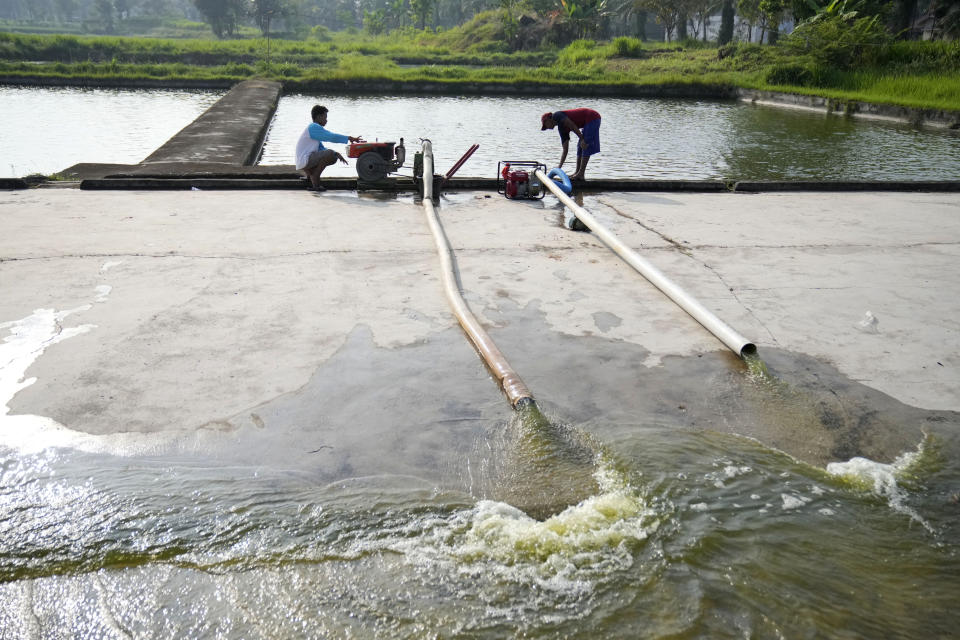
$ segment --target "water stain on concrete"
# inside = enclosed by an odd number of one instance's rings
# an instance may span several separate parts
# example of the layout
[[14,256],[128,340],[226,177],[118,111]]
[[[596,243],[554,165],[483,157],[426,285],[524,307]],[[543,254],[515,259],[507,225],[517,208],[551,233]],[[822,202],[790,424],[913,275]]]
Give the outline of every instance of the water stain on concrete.
[[[602,442],[627,428],[637,428],[638,437],[647,427],[719,431],[748,437],[816,466],[860,455],[884,463],[915,447],[925,433],[958,433],[960,413],[916,409],[846,377],[829,363],[798,353],[771,348],[760,351],[773,377],[762,379],[751,376],[743,362],[726,350],[665,358],[659,366],[645,366],[649,352],[639,345],[598,336],[572,336],[551,331],[536,303],[520,309],[508,299],[500,299],[498,322],[489,333],[532,390],[544,412]],[[325,481],[368,475],[412,475],[475,493],[484,451],[494,455],[494,440],[502,441],[513,412],[458,326],[437,332],[421,342],[393,349],[377,348],[367,327],[358,325],[335,355],[322,364],[304,387],[230,419],[239,429],[231,457],[253,457],[266,464],[279,464],[316,474]]]
[[612,328],[619,327],[622,323],[622,319],[618,316],[612,313],[603,311],[599,311],[592,314],[595,324],[602,333],[607,333]]

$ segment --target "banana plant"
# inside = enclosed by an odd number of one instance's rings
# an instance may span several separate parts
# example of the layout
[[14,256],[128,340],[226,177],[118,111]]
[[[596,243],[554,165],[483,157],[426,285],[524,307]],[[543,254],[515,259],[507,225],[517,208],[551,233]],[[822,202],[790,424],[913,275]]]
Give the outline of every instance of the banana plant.
[[806,0],[806,4],[815,12],[813,16],[805,22],[813,23],[828,19],[839,18],[845,21],[855,19],[864,4],[863,0],[833,0],[827,4],[822,6],[813,0]]
[[604,22],[610,13],[606,0],[583,0],[579,3],[569,0],[560,0],[562,11],[567,20],[572,24],[579,37],[583,37],[601,31],[604,26]]

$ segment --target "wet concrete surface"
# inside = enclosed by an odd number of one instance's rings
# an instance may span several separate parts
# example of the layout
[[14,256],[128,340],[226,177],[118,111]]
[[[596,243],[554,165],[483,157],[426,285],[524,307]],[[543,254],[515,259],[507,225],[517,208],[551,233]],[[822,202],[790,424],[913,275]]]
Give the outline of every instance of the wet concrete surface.
[[[752,376],[741,360],[725,350],[664,358],[653,368],[643,364],[650,353],[641,346],[599,336],[572,336],[550,330],[536,301],[527,307],[504,310],[505,326],[491,334],[524,374],[551,423],[604,441],[626,428],[638,431],[668,428],[717,431],[752,438],[815,466],[859,456],[885,462],[916,447],[926,434],[954,438],[960,429],[960,412],[918,409],[854,381],[827,362],[799,353],[775,349],[765,351],[770,377]],[[355,328],[339,351],[319,367],[302,388],[223,421],[222,428],[239,430],[237,440],[217,453],[230,459],[257,460],[309,470],[327,481],[378,474],[415,475],[479,493],[501,491],[496,478],[484,477],[484,460],[510,460],[519,436],[494,382],[457,328],[443,330],[420,342],[392,349],[375,346],[368,327]],[[559,443],[567,450],[583,449],[582,445]],[[578,436],[561,434],[558,439],[576,440]]]
[[[462,461],[508,426],[511,410],[446,307],[431,237],[420,206],[410,197],[294,192],[82,192],[70,189],[0,193],[4,233],[0,242],[0,324],[27,318],[37,309],[74,310],[57,329],[89,328],[38,353],[26,374],[37,379],[7,401],[11,414],[51,417],[73,435],[119,451],[180,451],[304,470],[326,480],[377,474],[415,475],[482,492],[484,480]],[[584,206],[729,324],[755,341],[774,379],[752,378],[743,362],[592,237],[563,227],[563,209],[550,200],[516,203],[482,193],[457,193],[442,199],[439,214],[452,245],[466,299],[552,420],[603,440],[625,429],[664,428],[715,430],[750,437],[817,466],[859,455],[886,462],[917,445],[923,432],[955,434],[960,422],[956,262],[960,237],[960,198],[943,194],[837,194],[807,195],[609,194],[584,197]],[[862,323],[868,309],[878,322]]]

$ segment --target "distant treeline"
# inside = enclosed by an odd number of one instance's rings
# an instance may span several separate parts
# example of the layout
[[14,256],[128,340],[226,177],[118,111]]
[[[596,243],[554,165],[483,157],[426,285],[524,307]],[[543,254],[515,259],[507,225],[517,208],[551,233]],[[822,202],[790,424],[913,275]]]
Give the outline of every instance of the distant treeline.
[[382,31],[353,28],[335,31],[316,25],[304,39],[265,37],[254,28],[242,38],[141,37],[13,34],[0,29],[0,82],[23,83],[194,86],[198,82],[229,83],[253,77],[278,79],[290,90],[318,88],[347,91],[379,85],[398,92],[419,90],[426,83],[451,91],[500,93],[561,90],[621,92],[625,95],[688,95],[690,86],[715,96],[737,87],[824,96],[841,104],[853,101],[894,104],[915,108],[960,111],[960,40],[913,41],[890,29],[888,14],[861,12],[835,1],[819,9],[771,44],[734,39],[726,44],[691,37],[670,43],[645,41],[635,36],[589,37],[596,29],[559,15],[513,14],[506,8],[482,12],[461,25],[445,29],[402,27]]
[[29,28],[39,33],[52,32],[184,36],[196,37],[198,22],[217,38],[249,37],[256,33],[291,39],[324,38],[327,31],[360,31],[375,35],[410,30],[446,30],[465,23],[481,12],[501,10],[505,28],[505,47],[510,50],[561,47],[580,38],[607,39],[622,36],[680,41],[688,39],[717,41],[720,45],[733,40],[775,43],[782,33],[819,15],[875,18],[896,39],[956,39],[960,34],[960,0],[0,0],[0,31]]

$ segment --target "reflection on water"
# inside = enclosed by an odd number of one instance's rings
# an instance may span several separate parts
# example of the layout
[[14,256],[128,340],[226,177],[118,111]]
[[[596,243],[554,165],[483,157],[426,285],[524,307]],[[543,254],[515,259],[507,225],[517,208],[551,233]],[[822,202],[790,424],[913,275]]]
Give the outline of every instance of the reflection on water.
[[[296,140],[308,122],[311,105],[320,103],[330,107],[328,128],[337,132],[382,140],[405,138],[408,148],[416,148],[419,137],[432,139],[438,173],[445,173],[474,142],[481,146],[456,175],[494,177],[499,160],[536,160],[555,167],[562,152],[556,130],[540,131],[539,119],[542,112],[588,105],[602,113],[601,154],[591,160],[589,175],[600,178],[718,180],[956,180],[960,174],[960,135],[956,132],[812,113],[793,109],[749,105],[730,101],[595,98],[575,99],[514,97],[318,96],[291,95],[282,98],[264,149],[263,165],[290,164]],[[331,176],[356,176],[354,168],[337,164],[329,170]]]
[[0,86],[0,102],[3,106],[3,116],[0,120],[0,148],[2,152],[0,172],[1,177],[21,177],[35,173],[50,175],[82,162],[137,164],[217,101],[226,92],[157,89],[143,90],[20,87]]
[[[591,161],[589,175],[608,178],[757,180],[804,179],[837,180],[956,180],[960,174],[960,133],[833,116],[725,101],[659,99],[494,97],[291,95],[282,98],[267,138],[262,164],[291,166],[294,146],[316,102],[330,107],[330,130],[384,141],[405,138],[409,150],[417,148],[420,137],[433,140],[437,173],[446,173],[474,142],[481,146],[456,175],[494,177],[500,160],[536,160],[553,167],[561,154],[557,130],[539,131],[539,117],[542,112],[588,105],[602,113],[601,154]],[[216,101],[224,92],[0,87],[4,116],[0,123],[0,138],[3,142],[2,176],[23,176],[34,173],[52,174],[80,162],[137,164]],[[349,166],[335,165],[327,170],[327,175],[356,177],[352,159]],[[403,174],[412,174],[412,153]]]

